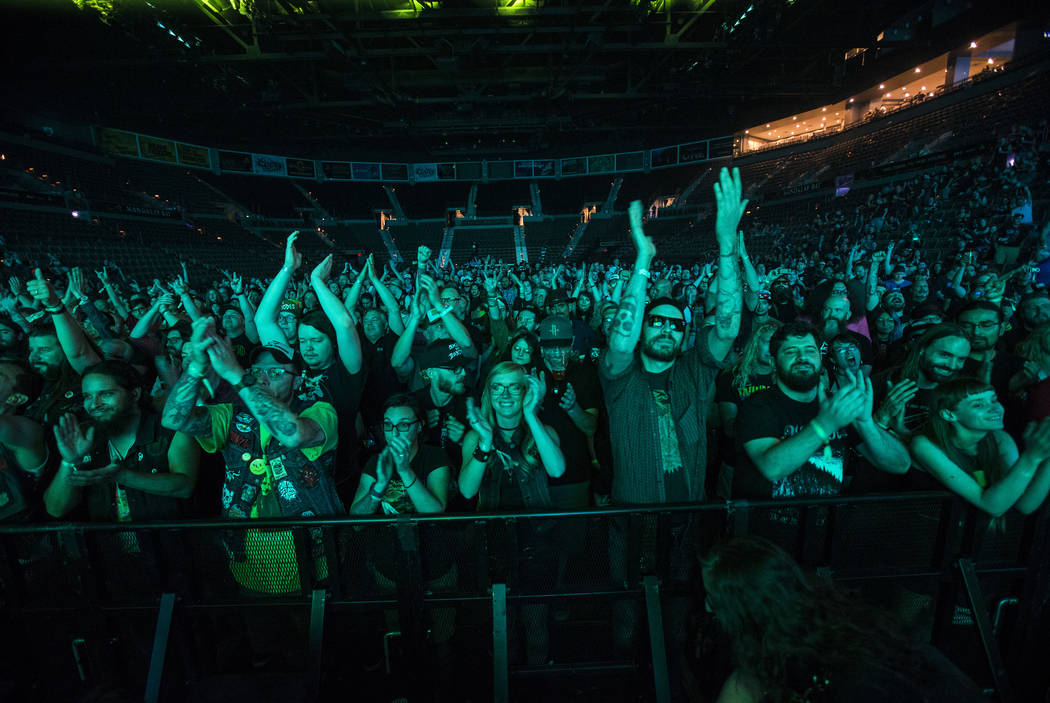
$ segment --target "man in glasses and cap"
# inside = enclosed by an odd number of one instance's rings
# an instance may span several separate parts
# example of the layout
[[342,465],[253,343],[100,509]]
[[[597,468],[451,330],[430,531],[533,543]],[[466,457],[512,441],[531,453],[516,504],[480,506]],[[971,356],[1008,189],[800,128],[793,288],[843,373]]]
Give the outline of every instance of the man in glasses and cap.
[[[229,340],[217,333],[212,318],[200,318],[194,322],[191,342],[187,349],[191,361],[171,391],[163,411],[163,426],[193,435],[207,452],[222,452],[227,465],[222,497],[223,517],[233,519],[328,516],[345,514],[333,480],[333,464],[338,435],[336,411],[317,388],[307,388],[290,348],[275,340],[253,350],[248,370],[239,365]],[[266,593],[289,593],[302,588],[291,531],[231,531],[227,544],[232,559],[231,570],[236,580],[247,590]],[[232,386],[235,402],[196,406],[203,377],[209,367]],[[314,559],[314,579],[324,579],[327,573],[319,531],[311,530],[308,548]]]
[[422,440],[426,444],[441,447],[449,456],[450,466],[457,467],[462,463],[461,443],[467,428],[466,397],[469,390],[468,369],[474,361],[465,355],[458,345],[449,343],[448,339],[436,339],[413,355],[425,386],[413,394],[421,409],[425,423]]

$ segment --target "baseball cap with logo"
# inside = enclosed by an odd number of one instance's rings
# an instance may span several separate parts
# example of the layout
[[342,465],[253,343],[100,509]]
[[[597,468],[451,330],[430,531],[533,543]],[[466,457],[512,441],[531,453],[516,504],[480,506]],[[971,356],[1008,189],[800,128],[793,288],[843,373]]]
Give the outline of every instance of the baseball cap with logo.
[[467,368],[473,362],[463,354],[458,344],[444,340],[437,340],[427,345],[424,349],[414,355],[420,370],[432,368],[444,368],[448,369]]
[[567,317],[561,316],[547,316],[539,325],[537,331],[540,341],[541,346],[565,346],[566,342],[571,343],[573,339],[573,335],[572,322]]
[[261,353],[265,352],[269,352],[277,363],[294,365],[301,370],[302,364],[298,361],[290,345],[282,341],[275,340],[267,342],[263,345],[255,347],[252,351],[249,358],[250,364],[254,364]]
[[280,313],[284,313],[289,312],[293,314],[297,317],[301,316],[302,312],[302,305],[301,301],[294,299],[287,298],[282,301],[280,308]]

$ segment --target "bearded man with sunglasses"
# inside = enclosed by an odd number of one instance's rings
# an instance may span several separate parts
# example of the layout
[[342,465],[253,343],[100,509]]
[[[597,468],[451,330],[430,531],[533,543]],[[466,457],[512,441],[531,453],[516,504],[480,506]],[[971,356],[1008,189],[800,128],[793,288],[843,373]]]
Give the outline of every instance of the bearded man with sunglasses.
[[[704,501],[707,451],[706,418],[713,394],[715,376],[739,331],[742,303],[738,225],[749,201],[743,199],[739,170],[722,169],[714,189],[717,203],[716,238],[719,249],[718,287],[713,325],[699,330],[694,347],[682,352],[686,331],[685,316],[677,300],[659,297],[644,306],[650,265],[657,251],[653,242],[643,231],[641,202],[635,201],[629,207],[630,226],[637,253],[634,270],[610,330],[607,349],[600,358],[599,371],[610,422],[613,460],[612,502],[616,504],[654,504]],[[658,536],[651,520],[632,527],[626,520],[615,520],[610,523],[609,546],[610,568],[613,580],[632,586],[658,558],[649,547],[638,559],[628,558],[627,534],[641,530],[639,545],[657,544]],[[693,516],[672,515],[667,521],[670,532],[670,563],[662,576],[676,584],[687,584],[695,575],[700,526]],[[672,696],[683,695],[682,669],[691,603],[688,598],[674,597],[667,604],[664,621]],[[613,604],[613,632],[615,644],[623,652],[631,651],[639,629],[640,611],[637,603],[625,600]]]
[[[333,465],[338,439],[337,412],[325,398],[322,387],[305,382],[290,349],[275,340],[253,351],[248,372],[239,364],[228,340],[217,334],[212,318],[200,318],[194,322],[187,369],[173,387],[163,409],[163,426],[193,435],[205,451],[222,453],[227,464],[222,496],[223,518],[232,519],[327,516],[345,514],[333,480]],[[300,590],[301,584],[291,531],[231,531],[226,545],[232,559],[231,570],[238,583],[248,591],[279,594]],[[232,386],[235,402],[197,406],[202,380],[209,366]],[[319,530],[311,530],[308,549],[314,559],[315,579],[324,579],[327,572]]]

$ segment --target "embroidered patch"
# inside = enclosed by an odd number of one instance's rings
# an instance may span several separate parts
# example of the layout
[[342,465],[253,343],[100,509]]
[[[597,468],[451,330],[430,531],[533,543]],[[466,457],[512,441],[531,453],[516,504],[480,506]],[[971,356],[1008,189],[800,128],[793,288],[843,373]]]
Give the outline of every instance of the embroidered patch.
[[275,457],[270,460],[270,466],[274,480],[279,480],[287,477],[287,471],[284,466],[283,461],[280,457]]
[[309,488],[313,488],[318,484],[319,475],[317,471],[311,467],[305,467],[301,473],[301,477],[304,484]]
[[245,485],[242,490],[241,495],[241,502],[249,505],[253,503],[257,494],[256,488],[252,485]]
[[293,501],[298,497],[294,485],[289,481],[285,480],[278,483],[277,488],[279,494],[282,499],[289,501]]
[[233,492],[230,490],[224,487],[222,491],[222,504],[224,509],[229,509],[232,504],[233,496]]

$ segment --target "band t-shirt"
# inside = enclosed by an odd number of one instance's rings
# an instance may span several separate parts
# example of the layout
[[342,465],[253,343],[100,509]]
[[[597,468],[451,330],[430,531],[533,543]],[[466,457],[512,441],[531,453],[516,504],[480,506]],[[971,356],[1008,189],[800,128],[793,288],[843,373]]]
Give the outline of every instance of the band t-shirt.
[[851,479],[848,463],[848,450],[861,442],[851,425],[831,433],[829,442],[815,451],[797,470],[775,482],[769,480],[761,473],[744,448],[747,442],[761,438],[775,438],[783,441],[803,431],[807,425],[819,413],[819,402],[815,400],[808,403],[796,401],[785,395],[777,386],[753,394],[741,404],[736,423],[738,465],[734,477],[732,494],[734,498],[762,499],[831,496],[840,494]]

